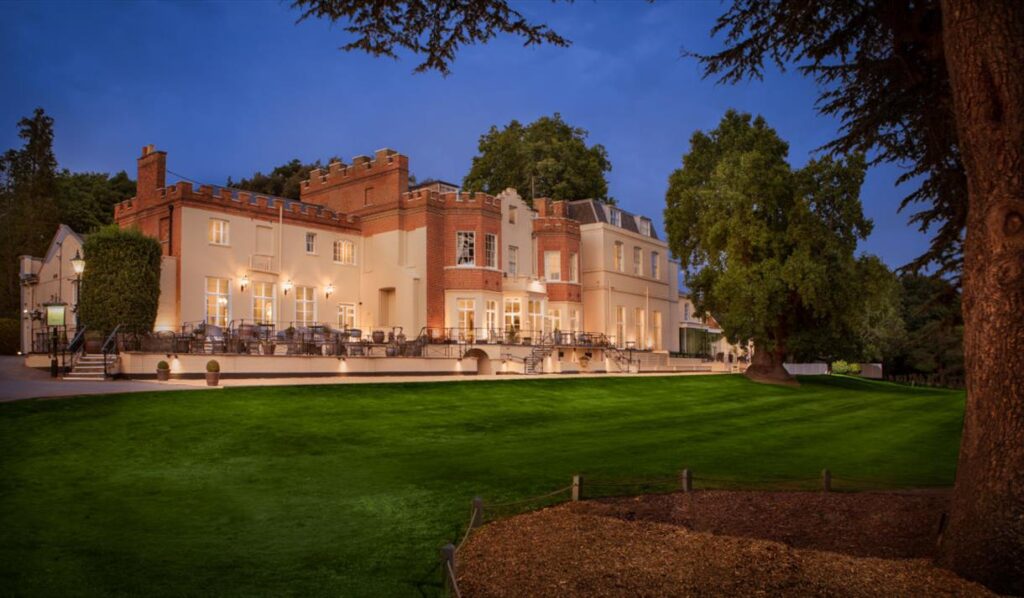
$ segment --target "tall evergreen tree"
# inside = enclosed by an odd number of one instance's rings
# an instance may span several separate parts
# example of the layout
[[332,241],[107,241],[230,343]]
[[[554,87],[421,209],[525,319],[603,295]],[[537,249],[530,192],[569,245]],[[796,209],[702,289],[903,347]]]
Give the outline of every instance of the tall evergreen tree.
[[41,108],[37,108],[31,117],[22,118],[18,123],[19,136],[24,142],[23,148],[7,150],[0,158],[0,224],[5,232],[0,238],[0,314],[12,316],[18,314],[20,304],[19,255],[39,255],[45,250],[59,223],[59,216],[55,200],[57,162],[53,152],[53,119]]

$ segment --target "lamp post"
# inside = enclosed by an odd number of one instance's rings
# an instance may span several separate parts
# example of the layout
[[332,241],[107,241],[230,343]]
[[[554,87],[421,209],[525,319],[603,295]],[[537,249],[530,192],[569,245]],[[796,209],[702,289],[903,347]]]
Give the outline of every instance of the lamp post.
[[81,278],[85,268],[85,260],[81,255],[79,250],[76,250],[76,254],[70,261],[76,276],[75,283],[75,300],[73,310],[75,317],[76,334],[80,325],[80,318],[78,310],[79,309],[81,286]]

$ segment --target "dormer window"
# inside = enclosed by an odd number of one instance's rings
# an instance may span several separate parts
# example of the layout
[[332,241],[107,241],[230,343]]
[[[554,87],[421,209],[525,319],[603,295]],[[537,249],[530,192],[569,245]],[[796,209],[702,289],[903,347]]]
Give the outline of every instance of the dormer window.
[[643,236],[650,237],[651,235],[651,222],[645,218],[641,218],[639,221],[639,228],[640,232]]
[[614,226],[620,227],[622,226],[621,221],[621,211],[616,208],[611,208],[610,216],[611,222]]

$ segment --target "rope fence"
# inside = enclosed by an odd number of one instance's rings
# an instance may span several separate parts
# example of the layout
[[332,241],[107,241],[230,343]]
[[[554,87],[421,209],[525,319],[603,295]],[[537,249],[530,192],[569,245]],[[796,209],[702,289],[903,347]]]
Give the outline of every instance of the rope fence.
[[[666,492],[692,492],[696,490],[757,490],[842,492],[879,490],[894,491],[901,490],[912,491],[893,479],[850,477],[835,477],[829,469],[823,469],[819,476],[798,478],[768,477],[743,479],[711,476],[694,476],[692,470],[684,469],[678,475],[631,478],[602,479],[573,475],[571,484],[546,493],[517,500],[489,503],[479,496],[472,499],[469,520],[458,544],[448,543],[440,549],[444,589],[448,595],[461,598],[457,577],[459,553],[475,530],[484,524],[541,507],[553,506],[569,500],[574,502],[584,500],[584,489],[588,499],[611,498],[635,494],[624,489],[660,489]],[[918,490],[929,487],[914,487]]]

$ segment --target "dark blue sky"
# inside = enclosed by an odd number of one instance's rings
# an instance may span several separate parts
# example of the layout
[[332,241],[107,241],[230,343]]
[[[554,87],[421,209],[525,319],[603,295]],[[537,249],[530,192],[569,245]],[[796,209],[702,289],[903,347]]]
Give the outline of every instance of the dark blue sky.
[[[719,46],[708,34],[722,4],[666,1],[653,4],[637,2],[523,3],[518,6],[574,42],[571,48],[524,48],[510,37],[461,51],[450,76],[411,73],[417,62],[408,55],[397,61],[336,50],[345,40],[342,29],[317,20],[295,24],[297,14],[279,2],[175,3],[138,2],[0,3],[0,149],[18,145],[15,122],[41,105],[56,119],[55,151],[61,166],[78,171],[133,171],[141,146],[151,142],[169,153],[169,168],[191,178],[219,184],[297,157],[305,161],[337,155],[345,159],[389,146],[410,156],[412,171],[421,179],[436,177],[459,182],[469,167],[479,137],[490,126],[560,112],[567,121],[590,131],[589,141],[604,144],[612,162],[610,192],[625,209],[650,215],[660,224],[668,175],[678,165],[694,130],[713,128],[727,108],[762,114],[790,144],[791,163],[802,166],[815,148],[833,138],[838,124],[814,113],[815,84],[794,73],[771,73],[764,81],[725,87],[702,79],[695,60],[680,58],[680,49],[711,50]],[[891,266],[902,265],[925,250],[928,240],[895,211],[906,190],[892,186],[900,171],[891,166],[871,169],[861,196],[876,229],[861,249],[880,255]]]

